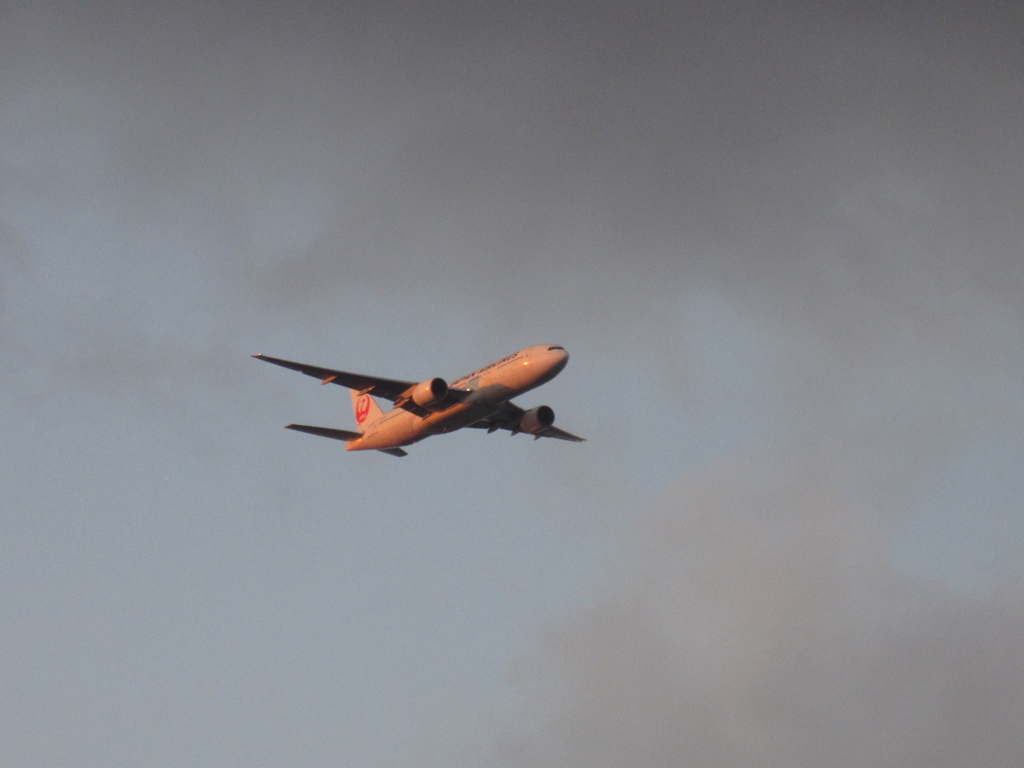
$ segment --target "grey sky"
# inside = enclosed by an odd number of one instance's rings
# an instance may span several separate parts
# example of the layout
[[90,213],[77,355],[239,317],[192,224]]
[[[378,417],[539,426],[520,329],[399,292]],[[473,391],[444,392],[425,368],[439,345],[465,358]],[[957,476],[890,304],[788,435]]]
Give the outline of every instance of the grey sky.
[[[0,405],[5,460],[0,468],[1,761],[19,765],[801,765],[1002,766],[1022,763],[1024,498],[1024,297],[1024,63],[1021,10],[999,3],[843,7],[789,3],[353,3],[326,13],[312,4],[10,4],[0,10]],[[256,352],[407,379],[459,375],[530,343],[561,342],[573,355],[565,374],[522,402],[552,404],[563,426],[591,438],[582,447],[461,434],[418,445],[408,459],[343,455],[335,444],[279,429],[290,421],[350,426],[347,398],[246,358]]]

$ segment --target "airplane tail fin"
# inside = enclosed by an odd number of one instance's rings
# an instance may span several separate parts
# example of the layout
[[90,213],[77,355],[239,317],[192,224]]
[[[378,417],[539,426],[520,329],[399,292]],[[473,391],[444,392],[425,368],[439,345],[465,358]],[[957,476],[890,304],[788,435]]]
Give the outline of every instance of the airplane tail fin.
[[365,432],[366,429],[384,415],[378,404],[372,396],[367,393],[360,393],[355,390],[350,390],[351,397],[356,426],[359,433]]

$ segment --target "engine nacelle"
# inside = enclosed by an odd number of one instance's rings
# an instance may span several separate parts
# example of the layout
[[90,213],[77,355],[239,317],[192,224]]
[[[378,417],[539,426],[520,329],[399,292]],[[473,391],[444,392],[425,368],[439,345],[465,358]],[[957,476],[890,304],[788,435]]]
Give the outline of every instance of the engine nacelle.
[[446,396],[448,392],[448,386],[444,379],[438,377],[423,382],[415,387],[412,392],[410,398],[414,403],[422,407],[429,409],[442,401]]
[[535,435],[552,426],[555,417],[553,409],[545,404],[525,412],[520,419],[519,424],[519,430],[528,434]]

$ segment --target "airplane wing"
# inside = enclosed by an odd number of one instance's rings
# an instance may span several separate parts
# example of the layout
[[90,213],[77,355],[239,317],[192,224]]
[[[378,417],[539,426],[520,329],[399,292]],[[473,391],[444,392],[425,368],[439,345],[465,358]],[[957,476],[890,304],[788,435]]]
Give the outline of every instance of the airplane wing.
[[309,376],[320,379],[322,384],[333,383],[355,390],[369,393],[394,402],[408,389],[415,386],[418,382],[402,381],[336,370],[294,362],[257,354],[255,358],[303,373]]
[[560,439],[573,442],[584,442],[585,438],[577,436],[553,426],[552,426],[543,431],[538,437],[548,437]]
[[[422,417],[430,416],[431,411],[418,405],[411,400],[411,392],[420,382],[396,380],[337,370],[284,360],[256,353],[252,357],[303,373],[307,375],[321,380],[321,384],[334,383],[362,393],[368,393],[394,402],[396,406]],[[450,388],[444,398],[434,408],[441,411],[461,401],[471,393],[469,389]]]
[[[504,404],[499,410],[490,416],[469,426],[476,428],[486,429],[491,432],[501,429],[509,430],[513,434],[520,432],[518,425],[521,418],[526,411],[510,401]],[[576,442],[584,442],[585,439],[560,429],[554,425],[533,436],[536,438],[547,437]]]

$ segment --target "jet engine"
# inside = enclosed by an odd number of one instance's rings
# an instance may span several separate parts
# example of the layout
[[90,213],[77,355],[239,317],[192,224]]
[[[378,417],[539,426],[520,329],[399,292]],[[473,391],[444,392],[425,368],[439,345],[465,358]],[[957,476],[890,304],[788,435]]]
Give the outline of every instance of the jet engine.
[[415,404],[429,409],[442,401],[446,396],[448,392],[448,386],[444,380],[438,377],[423,382],[415,387],[410,394],[410,398]]
[[521,417],[519,423],[519,430],[528,434],[535,435],[552,426],[555,417],[553,409],[547,405],[543,405],[526,411]]

